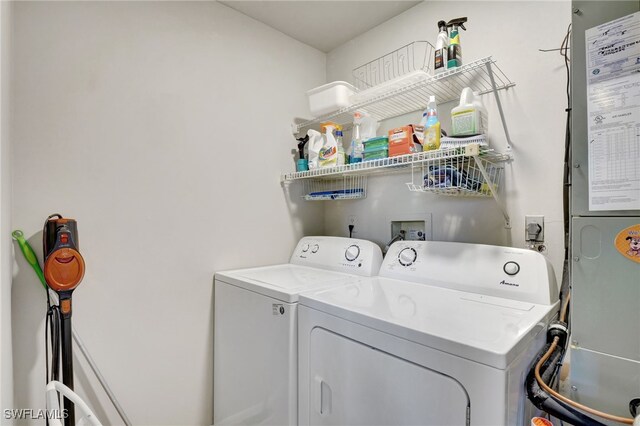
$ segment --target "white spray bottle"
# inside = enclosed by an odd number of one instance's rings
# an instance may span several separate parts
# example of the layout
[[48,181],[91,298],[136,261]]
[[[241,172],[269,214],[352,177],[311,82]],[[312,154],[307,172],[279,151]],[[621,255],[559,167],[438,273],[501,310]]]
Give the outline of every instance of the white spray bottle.
[[439,33],[437,37],[434,55],[434,73],[439,74],[447,69],[447,64],[449,41],[449,36],[447,28],[447,23],[442,20],[438,22]]

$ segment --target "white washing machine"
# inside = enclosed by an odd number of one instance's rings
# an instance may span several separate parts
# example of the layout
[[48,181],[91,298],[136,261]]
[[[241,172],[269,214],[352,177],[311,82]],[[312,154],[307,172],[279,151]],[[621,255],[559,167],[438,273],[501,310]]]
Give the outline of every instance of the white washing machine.
[[288,264],[269,266],[216,273],[214,283],[214,424],[246,424],[297,425],[297,304],[299,292],[357,283],[362,278],[378,274],[382,258],[381,250],[377,245],[365,240],[331,237],[304,237],[297,245]]
[[401,241],[392,245],[381,267],[379,277],[326,290],[301,294],[299,310],[299,425],[522,425],[525,408],[524,379],[538,351],[546,342],[545,329],[558,310],[558,291],[552,267],[542,254],[522,249],[460,243]]

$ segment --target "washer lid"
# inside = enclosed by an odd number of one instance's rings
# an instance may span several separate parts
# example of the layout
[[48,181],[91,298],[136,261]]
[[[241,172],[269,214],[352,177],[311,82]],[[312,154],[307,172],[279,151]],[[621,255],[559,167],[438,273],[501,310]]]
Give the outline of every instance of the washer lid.
[[466,292],[439,287],[385,278],[370,278],[358,283],[352,283],[339,287],[300,295],[300,303],[315,309],[452,354],[497,368],[504,369],[525,349],[537,333],[543,329],[557,310],[558,304],[543,305]]
[[230,284],[290,303],[297,302],[299,293],[303,291],[310,291],[323,289],[335,285],[344,285],[357,282],[361,279],[353,275],[304,266],[288,264],[220,272],[215,274],[215,280]]

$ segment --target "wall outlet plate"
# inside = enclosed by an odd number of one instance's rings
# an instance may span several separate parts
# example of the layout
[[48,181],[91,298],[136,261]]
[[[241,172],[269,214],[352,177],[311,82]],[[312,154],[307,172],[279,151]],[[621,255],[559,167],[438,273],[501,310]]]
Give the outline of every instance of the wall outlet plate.
[[[525,215],[525,241],[530,241],[538,243],[544,242],[544,215]],[[530,226],[534,228],[536,224],[540,226],[540,231],[535,238],[531,240],[529,232]]]

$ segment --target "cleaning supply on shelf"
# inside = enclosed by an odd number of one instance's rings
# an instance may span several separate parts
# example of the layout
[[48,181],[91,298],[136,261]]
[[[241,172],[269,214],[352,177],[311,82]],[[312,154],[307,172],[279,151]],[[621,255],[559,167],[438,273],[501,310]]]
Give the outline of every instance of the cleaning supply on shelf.
[[422,114],[422,117],[419,125],[423,127],[423,129],[426,125],[426,124],[428,117],[428,109],[425,109]]
[[336,130],[337,155],[337,165],[343,165],[347,164],[346,160],[346,156],[343,143],[343,133],[341,125],[337,125]]
[[437,116],[437,108],[435,96],[430,96],[428,105],[426,110],[427,114],[427,119],[424,126],[422,146],[424,151],[436,150],[440,148],[441,125]]
[[309,135],[305,135],[304,137],[295,139],[298,141],[297,147],[298,147],[299,158],[296,164],[296,171],[308,171],[308,160],[305,158],[304,149],[305,146],[309,140]]
[[434,73],[437,74],[442,72],[447,69],[447,62],[449,43],[449,36],[446,22],[442,20],[438,22],[439,33],[437,37],[434,55]]
[[350,152],[349,157],[349,163],[351,164],[361,162],[363,158],[364,147],[361,132],[362,119],[362,115],[360,112],[356,112],[354,115],[353,129],[351,145],[349,149]]
[[329,167],[333,167],[337,165],[337,159],[338,155],[337,148],[337,142],[334,136],[333,132],[337,125],[332,122],[326,122],[321,124],[321,129],[324,133],[325,131],[323,145],[318,156],[320,168]]
[[465,87],[462,91],[459,105],[451,110],[451,122],[452,136],[468,136],[482,134],[486,133],[487,111],[479,99],[469,87]]
[[462,53],[460,39],[459,29],[466,30],[464,23],[467,22],[467,17],[463,17],[450,20],[446,25],[447,27],[451,29],[449,33],[449,42],[447,60],[447,69],[455,68],[462,65]]
[[383,136],[370,139],[364,142],[364,161],[387,158],[388,156],[388,150],[389,146],[388,141],[388,137]]
[[365,162],[375,160],[388,158],[388,147],[386,148],[382,147],[380,148],[374,149],[368,152],[365,152],[363,161]]
[[474,98],[473,103],[476,109],[479,113],[480,118],[478,128],[478,134],[488,134],[488,112],[482,101],[481,97],[478,92],[473,92]]
[[388,149],[388,136],[381,136],[379,137],[372,138],[364,142],[364,151],[365,153],[382,148]]
[[413,154],[422,151],[422,147],[420,137],[422,137],[423,127],[410,124],[408,125],[389,130],[388,134],[389,146],[389,157],[400,156],[400,155]]
[[323,146],[324,142],[323,138],[321,133],[315,130],[311,129],[306,133],[309,137],[308,148],[308,169],[311,170],[319,168],[319,153]]
[[361,134],[362,142],[372,138],[375,138],[377,134],[377,130],[379,126],[378,121],[370,115],[364,112],[355,112],[360,115],[361,130]]

